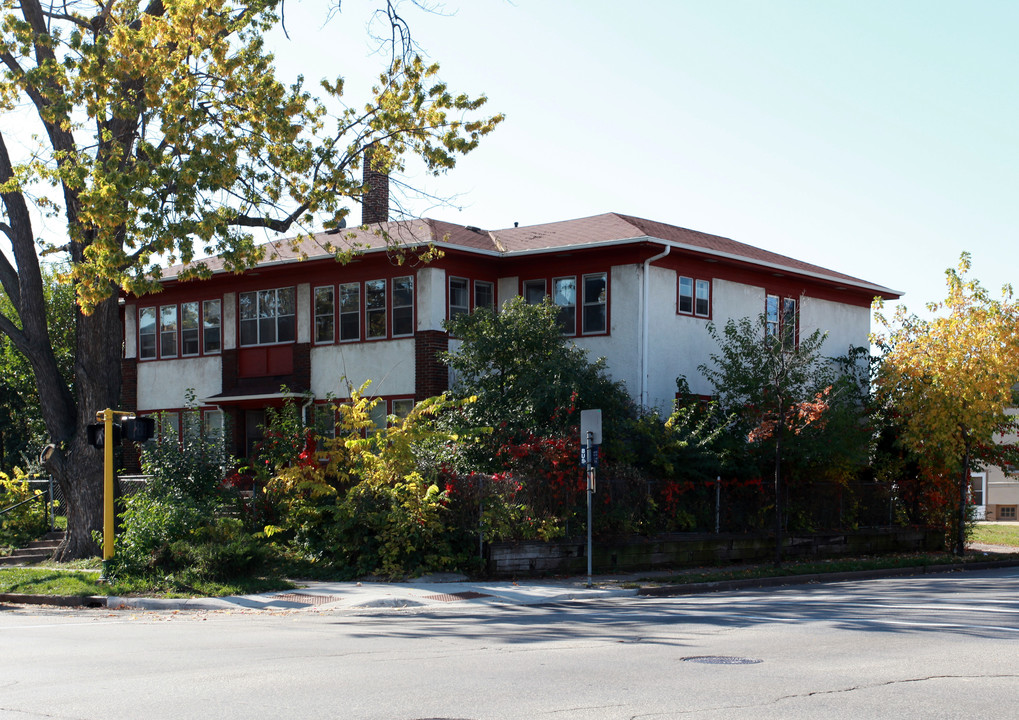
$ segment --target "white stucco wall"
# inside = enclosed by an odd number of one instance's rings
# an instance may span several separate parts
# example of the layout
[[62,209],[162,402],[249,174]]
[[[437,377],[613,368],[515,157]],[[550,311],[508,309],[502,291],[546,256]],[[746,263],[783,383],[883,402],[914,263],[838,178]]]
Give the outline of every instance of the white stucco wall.
[[415,391],[415,346],[413,338],[363,343],[352,343],[314,347],[311,351],[311,389],[317,399],[329,396],[345,397],[347,393],[347,383],[358,389],[367,379],[373,382],[366,392],[372,395],[413,395]]
[[126,305],[124,315],[124,358],[133,358],[137,357],[137,319],[138,307],[135,305]]
[[578,336],[575,341],[577,345],[588,350],[588,359],[593,361],[600,357],[606,358],[608,373],[612,379],[622,381],[631,395],[635,398],[639,390],[640,367],[637,361],[640,336],[639,314],[640,302],[640,265],[612,266],[609,277],[609,301],[610,335]]
[[417,309],[417,331],[442,330],[442,324],[446,316],[446,271],[440,268],[427,267],[419,270],[417,274],[416,287]]
[[497,307],[501,307],[506,302],[519,295],[519,276],[507,277],[499,278],[497,286]]
[[[682,375],[686,378],[692,392],[707,395],[712,390],[698,370],[698,365],[706,362],[715,345],[706,329],[708,319],[676,314],[677,273],[669,269],[652,267],[650,275],[649,332],[648,367],[648,404],[662,413],[671,412],[677,388],[676,378]],[[718,302],[725,306],[736,308],[743,305],[742,286],[733,298],[725,298],[730,288],[720,287],[716,280],[711,288],[713,317],[719,317]]]
[[137,407],[144,410],[184,407],[185,393],[188,389],[193,389],[198,399],[221,393],[222,387],[221,359],[219,355],[193,358],[184,358],[162,361],[147,361],[138,363]]
[[297,285],[296,292],[296,335],[298,343],[309,343],[311,338],[310,334],[312,322],[311,291],[309,283],[302,283]]
[[869,348],[870,319],[871,315],[869,308],[857,307],[815,298],[803,297],[800,302],[800,336],[805,337],[817,329],[824,331],[828,334],[821,351],[825,356],[838,357],[845,355],[851,346]]
[[237,345],[237,316],[236,293],[230,292],[222,294],[222,318],[223,350],[229,350],[236,349]]

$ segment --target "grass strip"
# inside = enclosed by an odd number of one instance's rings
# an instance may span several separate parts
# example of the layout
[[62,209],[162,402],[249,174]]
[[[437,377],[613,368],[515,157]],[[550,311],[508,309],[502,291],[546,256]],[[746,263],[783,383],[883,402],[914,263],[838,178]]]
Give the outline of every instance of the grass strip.
[[670,576],[641,578],[640,584],[665,585],[675,585],[790,576],[915,567],[979,562],[990,560],[1019,560],[1019,551],[1011,553],[988,555],[972,552],[962,558],[948,553],[915,553],[876,557],[848,558],[808,561],[796,561],[784,563],[779,567],[769,564],[746,566],[724,569],[718,568],[683,571]]
[[195,581],[192,577],[186,580],[170,577],[161,579],[143,578],[114,578],[112,582],[101,582],[96,572],[52,566],[54,567],[10,568],[0,569],[0,593],[13,593],[31,595],[78,596],[139,596],[173,598],[208,597],[220,597],[232,595],[242,595],[291,589],[295,587],[294,583],[281,578],[241,578],[228,582]]

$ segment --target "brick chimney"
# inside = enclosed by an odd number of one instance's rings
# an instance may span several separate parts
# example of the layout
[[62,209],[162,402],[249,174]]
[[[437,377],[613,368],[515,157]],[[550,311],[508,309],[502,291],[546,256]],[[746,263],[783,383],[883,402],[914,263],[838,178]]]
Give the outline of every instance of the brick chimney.
[[373,149],[370,145],[365,151],[363,166],[363,178],[364,192],[362,196],[362,225],[389,221],[389,175],[373,171],[371,164],[371,156]]

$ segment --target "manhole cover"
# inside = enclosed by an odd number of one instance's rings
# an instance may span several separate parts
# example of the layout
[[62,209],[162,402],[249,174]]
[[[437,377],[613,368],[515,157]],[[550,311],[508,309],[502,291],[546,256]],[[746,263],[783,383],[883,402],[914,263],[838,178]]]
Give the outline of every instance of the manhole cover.
[[464,600],[490,597],[490,595],[473,591],[467,591],[463,592],[446,594],[437,594],[424,596],[424,599],[445,602],[451,602],[459,600]]
[[321,605],[338,601],[343,598],[334,596],[302,594],[298,593],[286,593],[274,595],[272,599],[280,601],[302,603],[315,606]]
[[757,664],[763,662],[758,659],[747,658],[732,656],[692,656],[681,658],[684,661],[706,664],[729,665],[734,665]]

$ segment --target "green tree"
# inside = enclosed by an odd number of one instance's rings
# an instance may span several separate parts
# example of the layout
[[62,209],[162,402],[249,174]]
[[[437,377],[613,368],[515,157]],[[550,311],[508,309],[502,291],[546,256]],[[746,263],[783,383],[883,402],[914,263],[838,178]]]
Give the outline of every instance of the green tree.
[[484,308],[458,317],[447,325],[450,334],[460,341],[459,348],[444,355],[445,362],[453,369],[457,386],[453,394],[477,397],[477,401],[465,407],[468,427],[493,426],[496,443],[511,439],[519,432],[528,431],[538,435],[562,434],[579,423],[579,409],[602,409],[604,427],[603,437],[610,442],[612,426],[633,415],[634,408],[622,385],[607,376],[603,359],[589,360],[587,351],[563,336],[558,320],[559,309],[549,300],[537,305],[528,305],[520,296],[501,306],[498,314]]
[[[432,174],[454,167],[457,157],[472,150],[503,118],[480,113],[486,98],[454,93],[438,78],[438,68],[414,54],[405,23],[386,2],[394,44],[367,103],[344,102],[342,77],[321,81],[320,100],[299,81],[289,87],[279,80],[262,37],[279,22],[283,0],[258,0],[237,4],[227,0],[111,0],[99,4],[73,0],[0,0],[0,111],[6,118],[0,137],[0,228],[11,251],[0,246],[0,282],[13,308],[0,316],[0,331],[32,365],[47,435],[58,447],[47,467],[62,484],[70,531],[58,555],[67,558],[95,553],[91,532],[101,525],[101,457],[86,442],[85,428],[100,409],[118,405],[122,347],[118,292],[144,293],[156,289],[162,258],[185,263],[181,278],[207,276],[200,254],[218,254],[236,272],[249,267],[260,257],[250,232],[254,227],[283,232],[328,216],[327,228],[342,218],[341,203],[366,191],[358,172],[365,149],[371,146],[373,170],[401,170],[407,157],[419,157]],[[48,322],[45,286],[37,250],[65,255],[80,311],[76,314],[73,377],[62,369]],[[62,237],[38,239],[33,224],[33,212],[62,218]],[[335,102],[343,109],[330,117],[326,102]],[[26,125],[23,109],[31,109],[34,126]],[[23,158],[10,154],[18,146],[29,148]]]
[[858,394],[858,382],[852,373],[838,373],[836,364],[821,354],[826,335],[818,329],[795,343],[789,336],[770,333],[763,314],[760,318],[730,319],[720,331],[714,324],[708,326],[708,331],[719,346],[718,352],[712,354],[710,363],[698,367],[712,385],[723,412],[732,418],[731,435],[737,440],[726,455],[730,471],[736,463],[752,463],[751,472],[763,472],[770,465],[775,495],[774,523],[776,538],[775,564],[781,564],[785,481],[790,469],[787,465],[791,455],[800,459],[816,456],[815,452],[805,451],[806,442],[815,450],[840,442],[835,432],[820,435],[814,431],[826,424],[835,398],[843,400],[850,411]]
[[899,306],[891,322],[879,310],[874,315],[884,330],[873,338],[883,353],[876,380],[880,401],[895,412],[902,426],[901,442],[918,456],[929,473],[950,472],[958,475],[953,544],[955,553],[964,555],[967,495],[970,469],[995,448],[994,435],[1014,430],[1017,419],[1004,411],[1015,403],[1014,389],[1019,380],[1019,307],[1009,286],[1004,287],[998,300],[970,276],[971,256],[963,252],[957,269],[946,269],[947,299],[927,306],[935,318],[928,320],[907,313],[905,306]]

